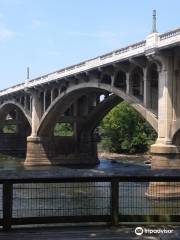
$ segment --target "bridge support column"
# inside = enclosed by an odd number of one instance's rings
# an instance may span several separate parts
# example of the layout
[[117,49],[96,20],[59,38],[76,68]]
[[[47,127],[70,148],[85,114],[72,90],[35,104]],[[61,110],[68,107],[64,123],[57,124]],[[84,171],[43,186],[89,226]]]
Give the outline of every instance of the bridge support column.
[[42,108],[41,110],[41,105],[39,100],[40,96],[38,92],[34,90],[33,92],[32,90],[32,130],[31,135],[32,137],[36,137],[37,135],[37,131],[40,120],[41,114]]
[[[175,96],[172,95],[173,89],[175,72],[173,66],[173,59],[171,56],[167,56],[162,59],[162,68],[159,74],[159,90],[158,113],[158,138],[155,144],[151,146],[152,160],[151,165],[152,169],[180,169],[180,150],[179,146],[176,146],[172,141],[171,130],[171,126],[174,119],[174,113],[173,115],[174,110],[173,99]],[[146,194],[148,197],[157,198],[174,198],[180,197],[180,183],[158,182],[151,182],[148,190]]]
[[27,137],[27,146],[26,159],[24,165],[49,165],[51,157],[53,150],[51,142],[47,141],[47,139],[43,139],[38,136],[37,135],[37,131],[40,120],[42,109],[40,101],[39,102],[40,97],[39,92],[35,90],[32,90],[31,95],[32,93],[32,129],[31,136]]
[[84,138],[79,141],[73,137],[35,137],[31,136],[27,138],[27,151],[25,165],[29,166],[44,165],[79,165],[77,164],[86,165],[94,165],[100,162],[99,161],[97,155],[96,142],[91,138]]
[[[169,144],[155,143],[157,144],[152,145],[151,148],[152,157],[151,168],[154,169],[180,169],[180,154],[179,147],[175,145]],[[179,198],[180,196],[180,183],[178,182],[150,182],[148,190],[145,195],[151,198],[166,198],[164,199],[173,198]]]
[[82,135],[78,145],[78,153],[80,158],[81,164],[95,165],[99,163],[99,161],[97,153],[97,143],[96,138],[95,140],[93,136],[84,135],[83,137]]
[[27,139],[27,148],[26,159],[24,164],[27,166],[30,165],[30,166],[41,165],[50,165],[51,163],[50,158],[51,160],[52,150],[52,146],[49,145],[49,142],[45,141],[41,141],[43,140],[39,137],[37,137],[29,136]]
[[180,169],[180,154],[179,147],[175,145],[169,144],[155,143],[157,144],[155,144],[151,146],[152,160],[152,165],[151,163],[152,169]]
[[143,74],[144,74],[143,76],[144,80],[143,78],[144,84],[144,100],[143,98],[144,106],[147,108],[149,108],[150,98],[150,92],[149,94],[150,86],[150,82],[147,76],[147,68],[143,68]]
[[180,152],[178,146],[172,144],[172,140],[171,129],[172,123],[175,119],[174,118],[174,108],[175,108],[174,104],[173,87],[175,79],[174,62],[174,58],[170,55],[161,57],[162,66],[159,72],[159,80],[158,113],[158,138],[155,144],[151,146],[151,152],[153,155],[152,164],[152,168],[180,168]]

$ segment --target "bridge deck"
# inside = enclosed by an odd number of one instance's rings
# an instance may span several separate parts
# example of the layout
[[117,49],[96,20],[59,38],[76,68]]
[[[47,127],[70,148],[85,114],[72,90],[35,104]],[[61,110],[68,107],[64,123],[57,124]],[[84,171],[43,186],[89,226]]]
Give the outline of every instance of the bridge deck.
[[9,232],[0,231],[0,239],[5,240],[13,240],[11,239],[18,240],[57,240],[61,239],[66,240],[78,239],[79,240],[87,240],[91,239],[102,240],[135,240],[139,239],[144,240],[150,239],[157,240],[169,240],[180,239],[180,231],[176,230],[173,234],[169,235],[170,234],[160,235],[155,235],[150,237],[149,235],[139,237],[135,235],[134,231],[134,227],[131,228],[123,227],[112,228],[107,226],[87,227],[79,227],[57,227],[31,228],[15,229]]

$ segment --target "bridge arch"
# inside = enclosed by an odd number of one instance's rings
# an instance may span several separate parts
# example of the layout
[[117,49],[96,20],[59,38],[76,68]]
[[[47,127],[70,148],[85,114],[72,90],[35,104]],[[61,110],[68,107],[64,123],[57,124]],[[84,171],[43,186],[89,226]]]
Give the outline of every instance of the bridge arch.
[[[87,134],[87,132],[89,136],[93,136],[95,128],[96,128],[104,117],[116,106],[124,100],[122,99],[116,95],[112,94],[98,105],[97,106],[87,117],[86,121],[85,121],[80,130],[80,135]],[[151,122],[151,124],[150,124],[156,132],[158,131],[157,126],[157,122],[152,122],[155,120],[151,119],[152,120],[147,121],[147,117],[146,120],[143,113],[143,110],[140,115],[144,119],[149,123]],[[136,106],[134,106],[134,109],[138,112],[139,109],[136,108]],[[96,133],[94,137],[96,138]]]
[[87,119],[82,126],[80,130],[80,133],[84,131],[85,130],[86,132],[88,128],[89,135],[90,134],[92,134],[94,130],[98,125],[103,118],[116,106],[124,100],[113,94],[103,100],[100,104],[98,104],[96,108],[87,116]]
[[147,122],[149,122],[152,127],[157,131],[157,119],[155,115],[143,106],[143,104],[136,97],[128,95],[123,91],[118,88],[104,83],[89,82],[87,83],[81,83],[77,85],[72,86],[66,89],[66,93],[62,92],[48,108],[44,114],[43,115],[39,124],[37,135],[40,136],[48,135],[47,131],[51,129],[52,131],[52,126],[57,120],[60,114],[64,114],[62,113],[76,100],[82,95],[89,92],[90,89],[93,89],[97,91],[106,91],[110,93],[112,93],[117,96],[121,99],[128,102],[129,103],[138,111]]
[[[176,131],[173,132],[172,139],[172,143],[177,146],[180,146],[180,129],[179,126],[176,130]],[[180,120],[177,122],[180,123]]]
[[178,140],[178,137],[180,139],[180,118],[176,119],[172,124],[171,131],[171,136],[173,144],[174,143],[178,141],[179,141],[179,146],[180,144],[180,140]]
[[19,111],[20,109],[20,111],[25,118],[29,124],[30,127],[31,125],[32,124],[30,115],[26,112],[22,105],[16,102],[12,101],[8,101],[4,102],[2,105],[1,103],[0,110],[0,119],[1,119],[3,115],[4,117],[4,114],[8,113],[6,112],[13,108],[17,108]]

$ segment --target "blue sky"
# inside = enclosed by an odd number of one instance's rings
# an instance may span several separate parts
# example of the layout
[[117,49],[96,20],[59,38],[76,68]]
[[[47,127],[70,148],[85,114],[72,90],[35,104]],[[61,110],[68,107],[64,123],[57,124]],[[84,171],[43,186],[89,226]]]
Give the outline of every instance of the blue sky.
[[153,8],[157,10],[158,31],[163,32],[180,27],[180,17],[179,13],[180,5],[180,0],[88,0],[0,0],[0,90],[24,81],[26,77],[26,67],[30,66],[30,79],[38,76],[99,55],[107,52],[144,39],[151,31],[152,13]]

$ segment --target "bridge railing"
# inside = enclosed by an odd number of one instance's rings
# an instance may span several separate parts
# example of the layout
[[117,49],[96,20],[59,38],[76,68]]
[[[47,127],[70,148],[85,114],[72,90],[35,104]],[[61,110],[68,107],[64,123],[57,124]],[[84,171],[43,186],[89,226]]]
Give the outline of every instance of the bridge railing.
[[180,28],[178,28],[172,31],[170,31],[160,35],[160,41],[170,38],[176,36],[180,34]]
[[[0,96],[1,96],[14,92],[23,90],[26,86],[31,87],[51,81],[55,80],[59,80],[64,77],[68,76],[88,70],[90,70],[97,67],[102,66],[115,61],[122,60],[135,55],[142,54],[144,53],[146,44],[146,40],[140,42],[121,48],[103,55],[79,63],[62,69],[56,71],[49,74],[43,75],[39,77],[29,80],[27,85],[24,83],[19,84],[14,86],[0,91]],[[177,38],[180,33],[180,28],[179,28],[172,31],[167,32],[163,34],[159,35],[159,46],[156,47],[163,47],[168,44],[172,44],[180,39],[175,39],[173,38]]]
[[[59,79],[77,72],[81,72],[81,71],[97,67],[103,65],[106,60],[117,56],[118,58],[129,52],[136,50],[139,48],[143,48],[145,45],[146,41],[142,41],[137,43],[136,43],[108,53],[79,63],[56,71],[49,74],[43,75],[39,77],[32,79],[28,81],[28,85],[29,87],[43,83],[54,80]],[[3,90],[0,90],[0,96],[3,95],[22,90],[26,87],[25,83],[22,83]]]
[[[108,222],[114,225],[121,223],[134,223],[139,222],[144,223],[151,222],[166,222],[170,223],[175,221],[180,222],[180,196],[173,199],[166,199],[159,197],[159,191],[158,186],[154,191],[157,195],[156,199],[147,197],[150,185],[155,182],[161,186],[161,191],[167,191],[167,183],[171,188],[171,192],[175,190],[179,192],[180,177],[160,177],[162,176],[148,177],[115,176],[113,177],[94,177],[62,178],[26,179],[4,180],[0,180],[0,224],[5,230],[9,230],[13,225],[40,224],[60,223],[95,222]],[[164,189],[162,187],[165,182]]]
[[44,83],[50,81],[57,79],[63,78],[63,77],[72,75],[79,72],[86,70],[90,70],[99,66],[106,64],[107,61],[114,58],[119,58],[125,54],[135,51],[139,48],[141,48],[143,53],[143,49],[142,49],[145,45],[146,41],[142,41],[135,44],[130,45],[124,48],[119,49],[91,59],[82,62],[65,68],[54,72],[29,81],[29,86],[33,85],[34,84],[38,84],[38,82]]

